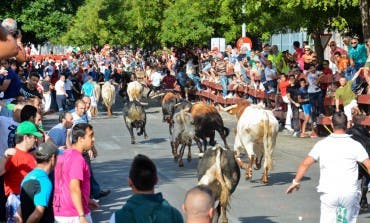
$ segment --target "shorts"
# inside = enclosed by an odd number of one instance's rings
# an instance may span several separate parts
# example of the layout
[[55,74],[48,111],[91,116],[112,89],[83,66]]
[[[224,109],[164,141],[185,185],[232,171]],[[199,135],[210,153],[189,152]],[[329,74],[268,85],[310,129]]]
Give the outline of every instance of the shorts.
[[[55,223],[79,223],[80,221],[80,217],[76,216],[76,217],[57,216],[53,217],[55,218]],[[91,223],[93,222],[91,217],[91,213],[87,214],[86,213],[85,217],[88,222]]]
[[309,103],[305,104],[303,104],[301,105],[303,110],[304,115],[310,115],[311,113],[311,107]]
[[357,102],[356,100],[352,100],[348,105],[344,106],[344,112],[347,117],[347,121],[351,121],[352,119],[352,109],[355,107],[357,107]]
[[360,207],[361,191],[350,193],[346,193],[334,194],[322,193],[320,197],[321,203],[321,208],[320,223],[339,222],[356,223],[357,218],[359,213]]

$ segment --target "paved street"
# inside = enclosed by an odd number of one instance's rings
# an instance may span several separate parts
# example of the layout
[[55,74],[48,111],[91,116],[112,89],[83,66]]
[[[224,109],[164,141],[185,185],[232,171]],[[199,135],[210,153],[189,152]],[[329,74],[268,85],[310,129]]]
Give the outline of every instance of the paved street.
[[[107,118],[104,112],[100,112],[98,117],[92,121],[95,131],[95,143],[100,155],[93,162],[94,173],[103,189],[112,189],[112,194],[100,200],[101,208],[93,213],[94,222],[107,222],[113,212],[121,207],[131,194],[131,191],[127,184],[128,170],[133,157],[137,154],[145,154],[152,158],[157,166],[159,174],[159,183],[156,188],[156,192],[162,192],[164,196],[171,204],[180,209],[186,191],[197,184],[196,168],[198,161],[196,154],[198,148],[193,145],[193,160],[189,162],[185,161],[185,166],[181,168],[173,161],[169,141],[168,126],[162,122],[162,116],[160,107],[149,106],[147,110],[147,132],[150,138],[146,140],[141,136],[136,138],[137,144],[131,146],[129,133],[123,122],[121,106],[116,105],[113,118]],[[302,181],[301,189],[291,195],[286,195],[284,191],[293,178],[298,165],[318,139],[303,139],[295,138],[280,133],[274,155],[274,170],[270,173],[269,184],[265,186],[259,182],[262,175],[262,170],[254,171],[253,181],[247,181],[242,177],[238,186],[232,197],[231,206],[229,212],[229,222],[257,223],[288,223],[299,222],[298,216],[302,216],[304,222],[319,222],[319,195],[316,191],[316,186],[319,178],[318,165],[314,165]],[[226,126],[232,129],[236,122],[235,117],[222,112]],[[370,222],[370,212],[360,215],[358,223]],[[233,145],[234,136],[232,130],[228,139],[229,145]],[[221,142],[217,133],[217,140]],[[241,175],[244,176],[244,170]]]

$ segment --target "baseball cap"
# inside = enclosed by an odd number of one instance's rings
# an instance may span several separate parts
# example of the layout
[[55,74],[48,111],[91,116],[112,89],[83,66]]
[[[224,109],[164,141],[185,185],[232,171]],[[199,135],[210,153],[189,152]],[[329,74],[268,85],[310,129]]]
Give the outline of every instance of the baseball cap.
[[35,124],[29,121],[25,121],[21,123],[17,126],[16,134],[21,135],[33,135],[39,138],[43,136],[40,132],[39,133],[35,125]]
[[49,140],[39,145],[37,149],[35,154],[36,158],[39,157],[50,157],[54,154],[58,154],[58,147],[53,141]]

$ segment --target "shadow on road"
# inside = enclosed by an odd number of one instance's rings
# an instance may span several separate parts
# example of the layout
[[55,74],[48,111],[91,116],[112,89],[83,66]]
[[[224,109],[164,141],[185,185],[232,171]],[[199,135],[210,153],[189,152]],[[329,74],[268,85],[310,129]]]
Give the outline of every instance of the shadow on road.
[[254,217],[249,217],[239,218],[239,221],[243,223],[278,223],[267,218],[273,217],[275,216],[252,216]]

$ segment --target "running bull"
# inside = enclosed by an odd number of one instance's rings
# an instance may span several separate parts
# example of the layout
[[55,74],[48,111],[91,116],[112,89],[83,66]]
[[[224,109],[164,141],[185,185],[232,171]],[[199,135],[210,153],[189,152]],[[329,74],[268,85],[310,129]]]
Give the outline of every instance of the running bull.
[[222,213],[222,223],[228,223],[227,213],[227,209],[230,203],[230,199],[231,195],[235,190],[239,182],[240,178],[240,169],[235,159],[234,152],[219,145],[217,145],[210,149],[205,152],[203,158],[199,161],[198,166],[198,177],[199,185],[206,185],[210,187],[216,200],[219,201],[218,205],[215,210],[214,222],[218,222],[219,217]]
[[140,129],[137,133],[139,136],[143,134],[144,134],[145,139],[148,138],[145,128],[146,122],[146,113],[143,105],[139,102],[135,100],[133,101],[128,102],[124,105],[123,112],[124,120],[127,127],[130,133],[131,139],[131,144],[135,144],[135,137],[133,132],[133,128]]

